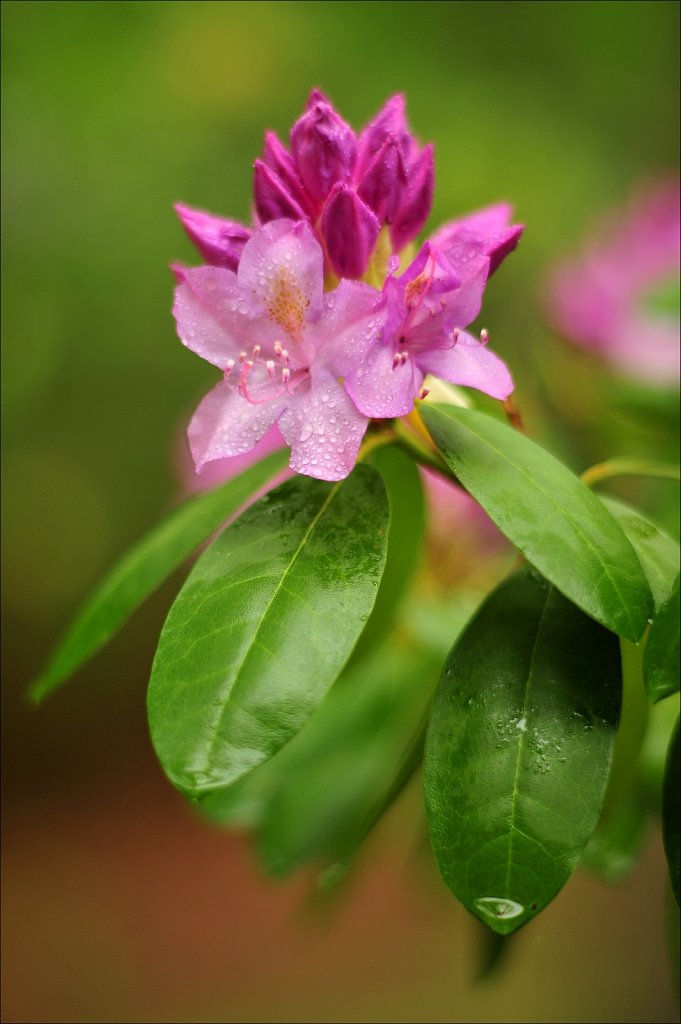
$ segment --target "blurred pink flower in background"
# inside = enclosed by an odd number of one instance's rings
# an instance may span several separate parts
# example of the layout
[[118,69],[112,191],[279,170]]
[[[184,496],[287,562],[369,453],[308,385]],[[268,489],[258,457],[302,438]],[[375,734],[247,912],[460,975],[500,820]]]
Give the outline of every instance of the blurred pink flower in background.
[[551,322],[566,338],[591,350],[625,374],[657,385],[678,386],[679,368],[679,293],[680,223],[679,181],[671,178],[639,188],[633,195],[628,207],[604,219],[586,243],[579,258],[556,266],[549,281],[548,309]]

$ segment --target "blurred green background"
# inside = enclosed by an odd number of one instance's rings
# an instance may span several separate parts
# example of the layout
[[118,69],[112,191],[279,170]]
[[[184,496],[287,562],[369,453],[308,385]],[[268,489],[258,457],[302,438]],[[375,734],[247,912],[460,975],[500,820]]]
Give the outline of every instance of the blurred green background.
[[[4,1020],[13,1021],[540,1021],[668,1021],[677,1014],[664,943],[663,868],[659,837],[654,837],[635,876],[614,890],[580,874],[514,945],[507,971],[483,987],[473,985],[478,929],[421,863],[416,786],[373,836],[344,902],[323,916],[304,912],[306,879],[276,886],[263,881],[244,841],[207,829],[162,780],[146,735],[144,692],[156,638],[177,579],[140,612],[110,647],[37,712],[21,694],[87,590],[124,549],[181,496],[182,431],[194,406],[214,380],[214,370],[183,348],[173,332],[169,262],[195,259],[171,208],[175,200],[248,221],[252,165],[268,126],[285,137],[313,85],[322,87],[353,126],[364,124],[392,92],[405,91],[414,133],[436,144],[437,187],[431,226],[498,199],[509,199],[528,228],[521,246],[489,287],[483,321],[520,382],[519,399],[535,431],[578,470],[602,457],[643,448],[665,456],[674,446],[664,433],[645,436],[607,411],[571,422],[571,403],[586,380],[597,390],[580,354],[565,354],[542,321],[542,285],[551,260],[574,249],[599,210],[623,203],[637,180],[674,170],[678,161],[678,4],[666,2],[230,2],[50,2],[4,2],[3,521],[4,636]],[[669,520],[667,490],[647,495]]]

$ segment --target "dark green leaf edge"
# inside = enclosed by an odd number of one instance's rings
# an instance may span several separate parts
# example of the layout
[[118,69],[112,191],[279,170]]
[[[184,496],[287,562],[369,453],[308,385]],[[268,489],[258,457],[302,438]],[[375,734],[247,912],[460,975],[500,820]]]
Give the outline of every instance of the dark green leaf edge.
[[680,606],[679,577],[677,576],[673,589],[665,603],[660,607],[651,627],[646,644],[643,661],[643,674],[646,691],[651,702],[655,703],[679,691],[680,685],[680,671],[679,660],[681,625],[680,620]]
[[[594,609],[577,602],[575,595],[568,593],[545,564],[539,564],[535,558],[509,534],[507,529],[490,510],[475,488],[459,478],[456,467],[447,458],[447,454],[438,446],[439,450],[462,485],[482,506],[493,521],[528,561],[534,565],[559,591],[607,628],[632,641],[638,641],[643,634],[647,624],[647,613],[653,603],[649,585],[634,549],[618,522],[608,513],[609,517],[627,545],[633,557],[633,563],[639,566],[641,582],[645,582],[646,613],[633,617],[628,603],[623,600],[621,592],[608,567],[594,548],[589,538],[582,533],[577,522],[558,504],[550,493],[539,488],[533,478],[527,478],[570,525],[574,532],[595,555],[595,562],[602,570],[618,600],[627,621],[606,621],[605,616],[595,614]],[[454,413],[471,417],[483,417],[500,428],[511,430],[506,424],[486,414],[471,410],[421,403],[419,411],[428,430],[433,436],[433,427],[437,433],[437,416],[443,417],[445,421],[453,418]],[[596,496],[562,463],[547,451],[525,436],[518,434],[522,442],[537,449],[566,475],[570,474],[575,484],[584,488],[584,495],[597,502]],[[522,476],[527,476],[525,469],[509,458],[507,454],[476,432],[471,431],[474,437],[485,444],[496,455],[503,457],[508,464]],[[455,419],[455,423],[460,426],[460,421]]]
[[53,691],[106,644],[132,614],[185,560],[197,547],[239,510],[250,497],[284,468],[288,457],[288,451],[279,451],[270,455],[238,476],[221,485],[186,502],[133,546],[110,571],[79,611],[42,673],[31,685],[28,691],[29,698],[37,703]]

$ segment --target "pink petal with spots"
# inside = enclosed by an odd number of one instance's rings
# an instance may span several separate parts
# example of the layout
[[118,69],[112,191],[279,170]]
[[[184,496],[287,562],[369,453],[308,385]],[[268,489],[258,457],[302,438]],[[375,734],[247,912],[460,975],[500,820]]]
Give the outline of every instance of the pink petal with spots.
[[283,400],[277,399],[257,405],[251,404],[222,381],[206,395],[199,405],[189,425],[188,434],[190,449],[198,473],[207,462],[242,455],[252,449],[279,417],[285,405]]
[[373,348],[361,365],[346,379],[345,386],[357,408],[364,414],[372,418],[390,418],[402,416],[411,411],[414,400],[421,387],[424,375],[412,358],[408,358],[405,363],[394,366],[395,349],[392,345],[380,344]]
[[386,316],[386,301],[383,293],[363,283],[343,281],[334,291],[325,294],[325,309],[322,317],[311,334],[315,340],[318,364],[332,372],[335,377],[345,377],[366,359],[370,350],[379,340]]
[[323,288],[323,257],[321,248],[307,223],[281,219],[272,221],[258,230],[245,246],[239,266],[238,277],[240,285],[253,296],[253,301],[290,337],[302,332],[305,322],[315,322],[321,313]]
[[185,345],[203,358],[224,370],[229,359],[237,359],[241,350],[252,350],[254,339],[259,340],[262,333],[267,337],[268,325],[263,323],[258,309],[247,301],[234,273],[218,267],[205,266],[182,270],[183,280],[176,289],[173,313],[176,319],[178,334]]
[[344,479],[354,467],[362,440],[369,420],[359,412],[344,389],[331,374],[323,370],[317,370],[313,375],[313,385],[309,391],[291,402],[279,420],[279,427],[291,451],[290,467],[297,472],[323,480],[334,481]]

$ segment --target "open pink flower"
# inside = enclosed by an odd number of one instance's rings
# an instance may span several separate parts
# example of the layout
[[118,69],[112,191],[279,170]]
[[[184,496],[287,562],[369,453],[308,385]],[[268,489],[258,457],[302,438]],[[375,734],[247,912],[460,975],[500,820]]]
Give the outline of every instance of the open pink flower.
[[626,374],[652,383],[679,386],[679,318],[678,285],[680,257],[680,209],[678,180],[669,180],[647,187],[636,194],[628,208],[601,224],[585,246],[580,259],[558,265],[551,276],[547,305],[549,317],[565,337],[593,351]]
[[323,255],[307,223],[280,219],[256,231],[244,247],[237,272],[211,265],[182,271],[173,309],[180,338],[186,346],[224,371],[222,380],[201,402],[189,426],[190,449],[198,472],[207,462],[248,452],[276,422],[292,452],[290,466],[297,472],[327,480],[343,479],[353,468],[369,418],[357,410],[341,382],[362,361],[380,333],[385,317],[385,296],[362,283],[344,281],[332,292],[323,293]]
[[387,317],[381,340],[346,379],[346,386],[359,409],[370,417],[396,417],[408,413],[421,390],[425,375],[429,373],[455,384],[473,387],[499,399],[506,399],[513,389],[513,381],[505,364],[486,347],[487,338],[484,331],[479,340],[463,330],[478,316],[487,277],[517,242],[523,227],[505,225],[509,215],[508,207],[498,206],[445,226],[432,241],[426,242],[413,262],[400,277],[389,275],[384,286],[387,303]]

